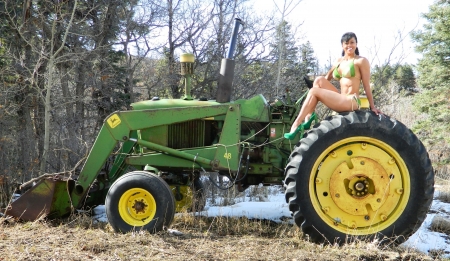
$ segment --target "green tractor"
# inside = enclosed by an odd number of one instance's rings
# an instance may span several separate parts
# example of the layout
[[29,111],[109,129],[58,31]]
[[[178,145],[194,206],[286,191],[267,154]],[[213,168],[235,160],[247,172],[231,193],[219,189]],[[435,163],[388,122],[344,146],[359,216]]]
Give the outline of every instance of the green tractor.
[[[298,114],[305,95],[293,102],[288,95],[269,104],[261,94],[249,99],[231,100],[234,65],[233,55],[241,19],[236,19],[227,56],[222,61],[216,100],[193,99],[190,95],[194,56],[187,54],[181,56],[181,72],[185,80],[185,96],[180,99],[155,99],[133,103],[133,110],[115,112],[107,117],[80,172],[76,175],[44,177],[34,184],[21,186],[21,196],[8,207],[4,214],[26,220],[33,220],[43,217],[55,218],[70,215],[74,210],[104,204],[109,222],[116,231],[125,232],[141,229],[156,232],[170,225],[176,212],[183,209],[201,209],[202,203],[196,208],[192,206],[202,192],[202,183],[199,179],[199,174],[214,172],[224,176],[241,191],[252,185],[285,185],[287,203],[297,225],[315,242],[345,242],[356,239],[367,238],[390,239],[400,244],[419,228],[425,217],[432,201],[434,189],[434,173],[426,150],[417,137],[401,123],[386,116],[377,116],[368,109],[367,100],[360,111],[342,113],[326,118],[292,140],[285,139],[283,134],[287,132]],[[112,166],[105,171],[104,164],[114,158]]]

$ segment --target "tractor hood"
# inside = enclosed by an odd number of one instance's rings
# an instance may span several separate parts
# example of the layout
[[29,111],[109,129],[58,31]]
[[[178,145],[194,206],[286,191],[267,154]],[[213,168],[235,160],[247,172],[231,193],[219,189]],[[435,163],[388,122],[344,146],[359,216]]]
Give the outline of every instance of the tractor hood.
[[152,99],[154,100],[139,101],[141,102],[132,103],[131,105],[134,110],[160,109],[165,108],[185,107],[198,106],[207,106],[218,105],[222,104],[212,100],[212,101],[189,100],[175,99]]
[[234,101],[226,103],[219,103],[214,100],[207,101],[193,100],[171,99],[156,99],[137,102],[131,104],[133,110],[146,110],[157,109],[174,108],[193,107],[197,106],[204,107],[228,104],[240,104],[241,110],[241,114],[242,120],[253,121],[257,121],[268,122],[270,118],[270,107],[263,95],[260,94],[255,96],[250,99],[241,99]]

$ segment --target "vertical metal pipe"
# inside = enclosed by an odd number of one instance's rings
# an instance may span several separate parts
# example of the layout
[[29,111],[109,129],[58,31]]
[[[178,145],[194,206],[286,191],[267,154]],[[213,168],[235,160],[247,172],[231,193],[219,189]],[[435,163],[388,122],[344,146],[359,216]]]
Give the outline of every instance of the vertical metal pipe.
[[235,22],[232,36],[230,40],[228,52],[225,58],[222,59],[219,77],[218,82],[218,87],[216,97],[216,101],[220,103],[225,103],[231,101],[232,88],[234,73],[235,62],[233,58],[237,41],[237,37],[239,29],[239,26],[243,24],[242,20],[238,18],[235,18]]
[[180,56],[181,71],[181,75],[183,75],[185,79],[185,96],[181,99],[188,100],[194,100],[191,96],[191,77],[194,72],[194,63],[195,59],[194,55],[189,53],[185,53]]
[[232,36],[229,43],[229,47],[228,52],[226,56],[227,59],[233,59],[235,49],[237,41],[237,35],[239,30],[239,26],[242,25],[243,25],[243,21],[239,18],[235,18],[235,21]]

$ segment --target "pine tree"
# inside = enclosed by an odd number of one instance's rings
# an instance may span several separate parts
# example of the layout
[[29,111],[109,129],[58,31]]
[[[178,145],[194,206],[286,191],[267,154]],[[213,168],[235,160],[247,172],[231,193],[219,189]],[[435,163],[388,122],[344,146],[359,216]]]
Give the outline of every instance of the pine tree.
[[429,7],[429,12],[422,16],[429,22],[424,25],[423,30],[419,30],[413,33],[412,37],[417,44],[416,50],[424,55],[417,64],[418,78],[418,85],[422,92],[414,98],[414,104],[418,111],[427,114],[426,118],[418,122],[415,129],[423,138],[428,144],[441,144],[444,140],[448,145],[450,142],[450,42],[450,10],[450,5],[448,1],[441,0],[436,2]]
[[403,65],[401,65],[396,69],[394,77],[394,80],[399,90],[414,91],[414,90],[416,86],[416,81],[414,73],[411,65],[407,64]]
[[300,74],[304,75],[305,76],[315,76],[318,70],[318,62],[317,58],[314,54],[314,51],[309,41],[307,41],[307,42],[301,45],[300,48]]
[[306,85],[303,80],[303,76],[315,75],[317,71],[317,59],[314,54],[314,51],[309,41],[298,46],[291,26],[288,22],[284,21],[279,24],[275,33],[273,42],[270,46],[275,68],[279,71],[279,75],[275,75],[276,80],[275,84],[280,96],[286,88],[295,96],[306,89]]

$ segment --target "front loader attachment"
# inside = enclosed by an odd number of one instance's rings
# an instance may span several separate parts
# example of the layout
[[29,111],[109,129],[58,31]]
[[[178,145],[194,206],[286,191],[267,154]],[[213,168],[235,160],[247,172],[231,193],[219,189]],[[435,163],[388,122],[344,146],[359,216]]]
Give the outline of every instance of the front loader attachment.
[[[239,145],[236,145],[240,138],[241,107],[240,103],[222,104],[205,102],[187,107],[163,108],[115,112],[106,119],[88,156],[80,173],[71,179],[64,178],[60,175],[49,178],[43,178],[8,206],[5,214],[27,221],[35,220],[41,217],[63,217],[73,212],[73,210],[104,203],[105,193],[113,182],[122,175],[129,165],[143,169],[146,165],[166,167],[191,168],[194,163],[202,168],[217,170],[228,169],[235,172],[238,168]],[[224,123],[221,130],[228,135],[221,135],[217,145],[213,145],[203,148],[176,149],[153,142],[149,137],[141,137],[138,132],[145,129],[199,119],[209,119],[213,117],[223,119]],[[113,166],[106,174],[99,175],[106,162],[120,141],[122,148],[116,156]],[[155,152],[140,154],[138,146]],[[184,164],[177,165],[180,161]],[[169,161],[161,161],[162,158]]]
[[33,221],[41,218],[55,216],[61,216],[67,213],[71,213],[70,195],[69,192],[73,186],[74,182],[73,180],[63,180],[58,177],[48,178],[39,181],[16,200],[9,205],[4,215],[17,217],[25,221]]

